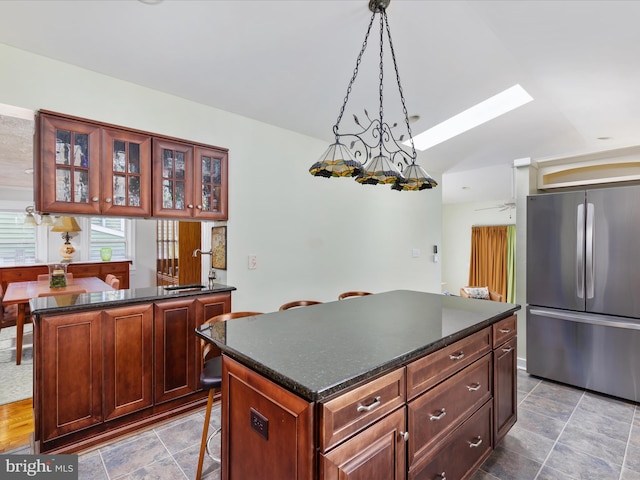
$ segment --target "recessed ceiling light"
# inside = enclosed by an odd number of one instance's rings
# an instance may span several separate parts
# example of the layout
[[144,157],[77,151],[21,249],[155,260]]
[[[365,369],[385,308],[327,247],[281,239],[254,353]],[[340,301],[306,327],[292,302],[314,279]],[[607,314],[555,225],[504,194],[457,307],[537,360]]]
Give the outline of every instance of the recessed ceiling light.
[[[423,132],[414,137],[415,148],[422,151],[445,141],[517,108],[533,100],[533,99],[518,83],[504,91],[495,95]],[[411,145],[408,140],[405,145]]]

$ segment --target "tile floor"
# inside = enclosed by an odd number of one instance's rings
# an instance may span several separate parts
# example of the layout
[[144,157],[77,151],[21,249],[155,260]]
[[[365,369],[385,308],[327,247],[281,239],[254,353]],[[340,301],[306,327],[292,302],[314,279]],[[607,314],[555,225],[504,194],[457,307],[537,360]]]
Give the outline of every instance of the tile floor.
[[[618,400],[531,377],[523,371],[518,371],[518,421],[498,447],[471,480],[640,480],[640,405]],[[194,479],[204,412],[199,412],[176,420],[135,436],[81,455],[79,459],[80,480],[148,479],[163,480]],[[205,456],[204,479],[219,479],[219,464]],[[212,427],[219,425],[219,405],[212,416]],[[219,446],[214,446],[214,454],[219,454]],[[29,453],[22,449],[12,453]]]

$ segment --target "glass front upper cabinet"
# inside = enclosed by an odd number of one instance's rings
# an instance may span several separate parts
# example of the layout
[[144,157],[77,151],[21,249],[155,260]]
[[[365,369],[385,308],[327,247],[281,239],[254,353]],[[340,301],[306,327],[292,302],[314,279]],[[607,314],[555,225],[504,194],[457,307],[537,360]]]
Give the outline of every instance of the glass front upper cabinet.
[[37,211],[77,214],[106,214],[128,216],[151,216],[151,137],[127,131],[107,128],[91,123],[41,113],[39,117],[40,159],[36,164],[39,180]]
[[154,182],[153,205],[154,216],[161,216],[177,218],[188,218],[193,216],[194,205],[193,198],[193,147],[190,145],[163,139],[154,138]]
[[228,217],[227,207],[228,203],[227,182],[228,154],[226,150],[200,147],[195,147],[195,185],[196,203],[194,213],[194,217],[216,220],[226,220]]
[[92,214],[100,212],[99,192],[100,186],[100,127],[90,124],[41,114],[39,118],[39,135],[41,135],[39,151],[40,161],[36,163],[36,172],[39,182],[38,197],[40,201],[36,209],[43,212],[70,213],[85,213]]

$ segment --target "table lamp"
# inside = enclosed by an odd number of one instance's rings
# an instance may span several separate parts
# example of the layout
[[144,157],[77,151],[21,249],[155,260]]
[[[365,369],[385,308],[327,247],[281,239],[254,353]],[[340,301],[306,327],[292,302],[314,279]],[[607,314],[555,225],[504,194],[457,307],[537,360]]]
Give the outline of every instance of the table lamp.
[[70,232],[77,232],[82,231],[74,217],[62,216],[56,220],[51,231],[54,232],[62,232],[62,237],[65,241],[59,251],[62,257],[64,263],[69,263],[76,251],[76,247],[70,242]]

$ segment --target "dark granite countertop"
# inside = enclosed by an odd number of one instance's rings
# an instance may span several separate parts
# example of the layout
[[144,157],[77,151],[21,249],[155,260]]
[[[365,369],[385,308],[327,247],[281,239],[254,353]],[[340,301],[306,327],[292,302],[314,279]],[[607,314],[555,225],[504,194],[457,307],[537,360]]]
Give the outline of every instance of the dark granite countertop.
[[214,284],[212,288],[208,287],[170,290],[165,287],[152,287],[68,295],[62,295],[30,299],[31,312],[36,318],[40,315],[109,308],[128,305],[153,302],[170,299],[229,292],[237,289],[223,284]]
[[405,364],[473,333],[519,310],[520,305],[403,290],[400,290],[232,320],[218,325],[208,326],[197,332],[199,336],[212,340],[226,354],[309,401],[320,400],[362,381]]

